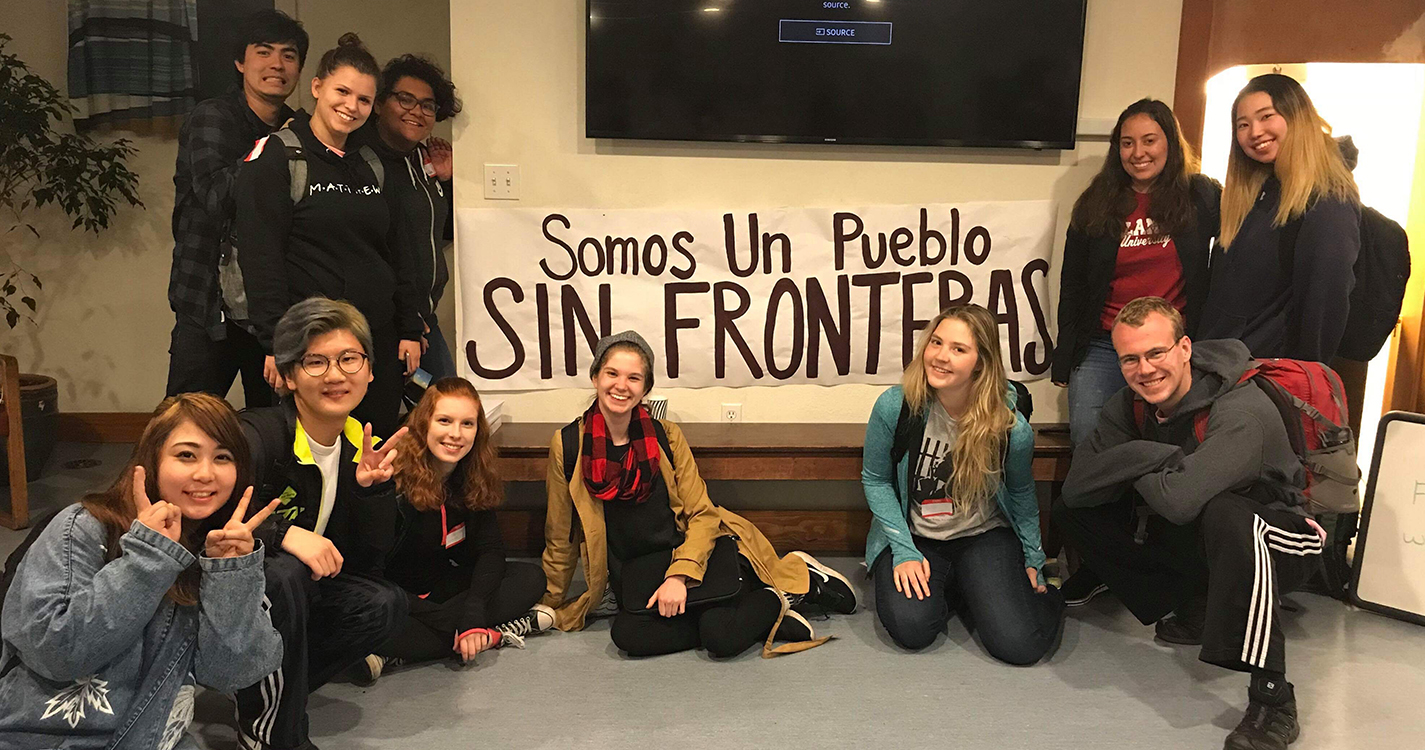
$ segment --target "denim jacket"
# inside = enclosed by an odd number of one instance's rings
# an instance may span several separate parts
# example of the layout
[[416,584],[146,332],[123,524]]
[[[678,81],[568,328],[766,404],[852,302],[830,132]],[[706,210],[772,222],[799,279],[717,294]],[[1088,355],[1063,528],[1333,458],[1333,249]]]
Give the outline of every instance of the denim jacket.
[[252,684],[281,665],[282,643],[264,604],[263,548],[238,558],[195,558],[202,570],[198,606],[178,606],[164,596],[181,572],[195,562],[194,554],[136,520],[120,540],[122,555],[105,563],[106,535],[101,523],[77,504],[56,515],[25,555],[5,600],[0,626],[0,748],[172,749],[198,747],[185,731],[193,713],[193,682],[227,693]]

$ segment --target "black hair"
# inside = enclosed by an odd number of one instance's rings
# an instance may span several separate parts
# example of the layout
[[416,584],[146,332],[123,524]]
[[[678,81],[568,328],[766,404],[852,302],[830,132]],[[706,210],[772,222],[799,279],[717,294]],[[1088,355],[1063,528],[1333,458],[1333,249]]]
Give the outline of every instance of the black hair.
[[456,87],[439,65],[425,57],[408,54],[394,58],[387,63],[383,69],[377,99],[383,101],[392,94],[397,83],[404,77],[412,77],[425,82],[431,87],[437,108],[435,118],[437,122],[451,118],[462,111],[462,103],[456,93]]
[[247,47],[256,44],[276,44],[291,43],[297,48],[299,68],[304,65],[310,43],[309,36],[301,23],[281,11],[273,9],[266,9],[253,12],[241,20],[232,50],[235,63],[244,63]]
[[321,57],[316,74],[317,78],[325,78],[339,68],[348,66],[353,68],[358,72],[379,79],[381,72],[375,59],[363,44],[358,35],[353,32],[347,32],[338,39],[337,46],[325,52]]
[[1164,231],[1172,233],[1184,230],[1196,220],[1191,195],[1191,177],[1199,171],[1197,158],[1182,133],[1174,113],[1164,102],[1145,97],[1129,105],[1119,116],[1111,134],[1109,146],[1102,167],[1076,201],[1071,214],[1071,226],[1089,234],[1115,237],[1122,236],[1124,219],[1131,214],[1136,205],[1132,182],[1122,163],[1119,148],[1123,128],[1127,120],[1138,115],[1146,115],[1156,123],[1163,132],[1167,150],[1165,166],[1153,182],[1149,215]]

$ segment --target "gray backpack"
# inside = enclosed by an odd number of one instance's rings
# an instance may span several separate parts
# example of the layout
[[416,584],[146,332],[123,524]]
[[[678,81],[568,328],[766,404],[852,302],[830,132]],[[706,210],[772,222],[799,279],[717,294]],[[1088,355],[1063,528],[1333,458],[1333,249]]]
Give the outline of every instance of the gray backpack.
[[[232,231],[228,231],[221,246],[218,267],[223,309],[228,319],[251,331],[246,291],[241,269],[238,262],[238,251]],[[290,179],[290,197],[294,206],[306,196],[308,184],[308,166],[304,149],[296,133],[285,126],[272,134],[283,146],[286,152]],[[361,145],[358,152],[374,174],[379,189],[384,189],[384,167],[378,155],[369,146]]]

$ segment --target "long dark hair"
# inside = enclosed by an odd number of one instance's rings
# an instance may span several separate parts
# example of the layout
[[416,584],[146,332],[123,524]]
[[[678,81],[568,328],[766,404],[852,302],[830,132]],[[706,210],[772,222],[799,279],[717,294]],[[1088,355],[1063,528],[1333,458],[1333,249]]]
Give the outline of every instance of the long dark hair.
[[[152,502],[160,501],[158,478],[163,447],[173,431],[186,422],[190,422],[232,454],[237,476],[233,491],[221,507],[207,518],[199,521],[184,519],[180,543],[191,552],[198,555],[209,531],[223,526],[230,517],[236,504],[251,483],[252,469],[249,447],[234,410],[225,400],[208,394],[190,393],[167,398],[157,407],[140,437],[130,460],[113,484],[105,491],[88,495],[81,501],[86,510],[104,526],[107,535],[106,564],[122,555],[120,540],[138,516],[133,494],[133,467],[143,466],[146,474],[145,491]],[[201,572],[196,562],[181,573],[166,596],[179,605],[197,604]]]
[[1071,221],[1073,227],[1093,236],[1122,237],[1124,221],[1137,205],[1130,177],[1123,167],[1118,150],[1124,124],[1131,117],[1142,114],[1151,117],[1163,131],[1168,149],[1164,169],[1152,182],[1149,216],[1163,231],[1169,234],[1187,229],[1196,219],[1191,196],[1191,179],[1199,170],[1199,162],[1191,147],[1182,136],[1181,129],[1171,109],[1163,102],[1146,97],[1133,103],[1120,114],[1111,135],[1110,146],[1102,167],[1075,203]]
[[429,424],[439,400],[447,396],[462,397],[472,400],[478,407],[477,430],[471,450],[459,461],[453,472],[459,484],[463,504],[472,510],[484,510],[496,507],[504,500],[503,485],[494,470],[496,453],[482,401],[477,390],[462,377],[446,377],[431,384],[418,404],[409,414],[405,423],[409,432],[395,458],[397,488],[417,510],[433,510],[442,506],[446,500],[447,489],[435,465],[438,460],[430,454],[427,444]]

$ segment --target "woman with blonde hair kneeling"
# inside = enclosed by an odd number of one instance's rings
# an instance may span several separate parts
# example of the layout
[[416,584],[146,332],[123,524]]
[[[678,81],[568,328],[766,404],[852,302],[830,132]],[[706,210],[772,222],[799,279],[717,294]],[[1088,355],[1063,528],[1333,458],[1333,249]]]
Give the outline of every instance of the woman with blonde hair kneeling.
[[946,628],[952,604],[960,602],[988,652],[998,660],[1019,665],[1035,664],[1049,651],[1062,620],[1063,601],[1058,591],[1044,582],[1038,508],[1032,469],[1034,432],[1015,408],[1016,398],[1003,369],[996,319],[980,305],[962,305],[943,310],[925,328],[901,385],[890,387],[875,403],[865,436],[862,483],[874,519],[867,540],[866,564],[873,575],[878,617],[896,643],[907,649],[925,649]]

